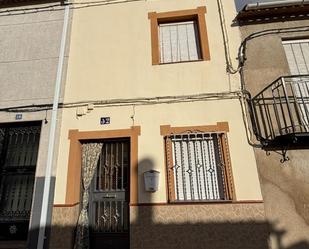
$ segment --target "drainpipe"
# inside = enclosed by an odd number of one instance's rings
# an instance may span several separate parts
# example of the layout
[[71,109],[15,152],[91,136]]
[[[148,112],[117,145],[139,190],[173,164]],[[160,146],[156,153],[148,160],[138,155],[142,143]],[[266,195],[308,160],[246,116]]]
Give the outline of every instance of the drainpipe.
[[38,240],[37,249],[43,249],[44,245],[45,237],[45,232],[47,224],[48,214],[48,209],[49,205],[53,205],[49,201],[51,189],[51,181],[52,171],[53,159],[55,140],[55,135],[57,122],[58,108],[60,94],[63,69],[65,50],[67,36],[67,32],[69,20],[69,5],[66,3],[64,11],[64,17],[62,34],[59,55],[57,72],[55,85],[55,89],[53,103],[51,121],[49,136],[48,149],[47,162],[45,176],[44,187],[43,192],[42,207],[40,221],[39,233]]

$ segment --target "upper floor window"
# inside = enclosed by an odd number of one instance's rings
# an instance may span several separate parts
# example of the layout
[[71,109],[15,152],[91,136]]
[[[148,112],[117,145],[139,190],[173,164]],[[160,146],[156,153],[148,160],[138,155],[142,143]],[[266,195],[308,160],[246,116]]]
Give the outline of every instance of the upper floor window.
[[289,65],[290,73],[293,75],[302,75],[309,74],[309,39],[299,39],[297,40],[287,40],[283,41],[283,44],[287,59]]
[[199,35],[197,23],[194,19],[193,21],[182,22],[170,23],[165,23],[159,24],[160,48],[160,63],[167,63],[187,61],[193,61],[202,59],[201,54],[199,40]]
[[208,41],[205,18],[206,8],[204,7],[199,7],[195,9],[179,11],[165,12],[160,13],[152,12],[148,15],[151,22],[152,61],[153,65],[169,63],[205,60],[209,60],[210,58]]
[[[286,40],[282,42],[286,55],[291,75],[298,76],[296,77],[289,78],[285,80],[285,87],[288,94],[293,97],[295,109],[296,114],[293,120],[293,124],[299,129],[308,131],[309,123],[309,64],[309,39],[298,39],[296,40]],[[300,125],[296,125],[297,122]],[[302,77],[297,77],[300,75]]]

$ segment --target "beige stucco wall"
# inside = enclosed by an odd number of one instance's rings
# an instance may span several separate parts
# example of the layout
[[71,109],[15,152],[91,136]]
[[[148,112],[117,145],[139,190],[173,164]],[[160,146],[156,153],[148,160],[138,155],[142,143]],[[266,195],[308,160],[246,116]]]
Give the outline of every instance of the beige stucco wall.
[[[122,3],[75,9],[73,19],[69,63],[64,102],[86,101],[143,97],[176,96],[202,93],[235,91],[239,89],[239,76],[226,74],[226,64],[221,29],[216,1],[186,0],[172,0],[168,1],[158,0]],[[163,138],[160,134],[160,125],[183,126],[214,125],[218,122],[228,122],[230,127],[228,135],[237,200],[261,200],[260,188],[253,151],[247,142],[242,117],[239,100],[237,98],[228,100],[206,100],[194,102],[137,106],[111,107],[97,107],[92,111],[81,117],[76,117],[76,108],[67,108],[63,110],[63,114],[56,181],[55,204],[65,204],[65,196],[67,176],[69,147],[68,132],[71,128],[83,131],[127,129],[133,125],[141,127],[141,134],[139,138],[138,159],[139,187],[138,202],[166,202],[166,187]],[[181,63],[152,66],[151,60],[150,22],[148,18],[148,12],[154,11],[158,12],[191,9],[201,6],[207,6],[206,22],[209,40],[211,60],[187,63]],[[142,173],[148,168],[142,164],[144,159],[149,159],[153,162],[153,166],[161,172],[159,191],[152,194],[146,193],[143,188]],[[225,15],[230,40],[231,58],[236,58],[237,48],[240,43],[240,36],[238,28],[231,28],[230,24],[235,15],[233,0],[224,1]],[[111,117],[111,124],[104,126],[100,125],[100,117]]]
[[[220,92],[238,89],[239,85],[238,76],[231,76],[230,82],[226,70],[223,44],[218,12],[216,1],[188,0],[171,0],[167,1],[159,0],[154,1],[142,1],[107,5],[78,9],[74,11],[68,74],[65,99],[66,102],[86,100],[94,100],[141,97],[191,94],[209,92]],[[150,22],[148,18],[148,12],[156,11],[158,12],[191,9],[201,6],[207,6],[206,23],[208,32],[211,61],[171,64],[152,66],[151,59]],[[229,30],[231,51],[235,52],[230,57],[236,58],[236,48],[240,42],[239,29]],[[225,1],[226,19],[227,24],[232,23],[233,13],[233,0]]]
[[[132,124],[141,126],[141,134],[139,137],[138,158],[140,163],[149,158],[153,163],[153,167],[161,172],[160,179],[160,187],[158,192],[151,194],[145,192],[142,183],[143,182],[142,173],[147,170],[141,163],[138,168],[139,178],[139,202],[166,202],[165,169],[163,138],[160,134],[160,125],[183,126],[212,125],[225,120],[229,123],[230,131],[228,134],[229,143],[237,200],[261,200],[260,190],[252,148],[248,146],[245,135],[245,131],[241,117],[241,111],[239,102],[236,98],[235,100],[226,100],[203,102],[169,104],[165,104],[145,106],[136,106],[134,112],[132,107],[120,107],[98,108],[78,119],[76,117],[76,109],[66,110],[63,113],[60,145],[59,150],[58,168],[56,180],[56,184],[55,203],[59,204],[64,203],[66,186],[69,145],[68,133],[69,129],[78,129],[82,131],[126,129],[134,125]],[[104,126],[100,125],[100,117],[107,116],[111,118],[111,124]],[[134,123],[130,117],[134,114]]]

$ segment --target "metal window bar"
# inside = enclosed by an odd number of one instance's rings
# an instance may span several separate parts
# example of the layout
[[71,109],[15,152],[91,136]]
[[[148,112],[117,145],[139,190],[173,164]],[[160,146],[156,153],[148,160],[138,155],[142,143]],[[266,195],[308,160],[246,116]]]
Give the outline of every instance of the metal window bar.
[[265,142],[273,140],[277,137],[295,133],[309,132],[309,75],[296,75],[290,76],[280,77],[264,89],[252,99],[251,103],[252,107],[252,119],[254,123],[254,130],[258,139]]
[[198,201],[221,200],[227,200],[228,196],[226,188],[225,175],[225,164],[223,156],[223,147],[221,143],[222,133],[191,133],[185,134],[172,135],[168,137],[172,145],[172,158],[173,164],[170,170],[174,181],[175,195],[175,201]]
[[128,183],[129,153],[129,144],[128,140],[114,140],[112,141],[104,141],[101,153],[99,159],[97,169],[91,186],[91,190],[89,212],[91,225],[93,232],[100,233],[124,233],[128,232],[129,226],[128,219],[129,215],[128,210],[128,195],[129,187]]

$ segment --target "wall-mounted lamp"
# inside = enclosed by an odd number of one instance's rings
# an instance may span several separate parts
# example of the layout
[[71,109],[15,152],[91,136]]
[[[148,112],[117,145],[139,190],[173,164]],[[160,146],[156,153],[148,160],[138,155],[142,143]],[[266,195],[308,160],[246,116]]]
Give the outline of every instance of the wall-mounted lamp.
[[158,191],[159,179],[160,172],[155,170],[151,170],[144,172],[144,176],[145,190],[149,192],[153,192]]

